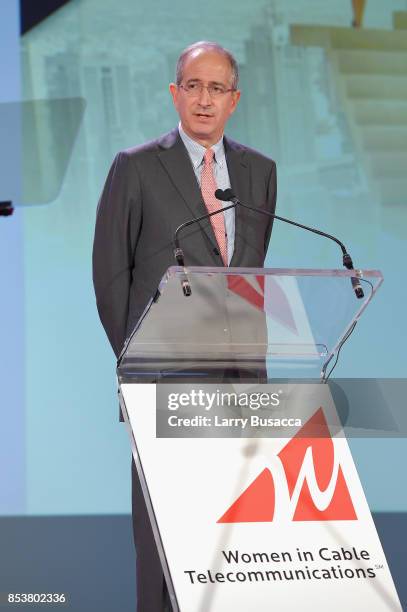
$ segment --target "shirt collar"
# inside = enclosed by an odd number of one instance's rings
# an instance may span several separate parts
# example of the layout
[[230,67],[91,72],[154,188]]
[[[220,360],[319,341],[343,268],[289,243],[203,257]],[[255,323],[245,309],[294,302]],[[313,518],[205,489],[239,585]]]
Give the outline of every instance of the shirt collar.
[[[194,140],[187,134],[182,127],[181,122],[179,122],[178,130],[181,138],[190,156],[194,169],[196,169],[203,163],[203,159],[206,149],[205,147]],[[223,140],[223,135],[218,142],[211,146],[211,148],[214,152],[214,159],[221,168],[225,163],[225,154]]]

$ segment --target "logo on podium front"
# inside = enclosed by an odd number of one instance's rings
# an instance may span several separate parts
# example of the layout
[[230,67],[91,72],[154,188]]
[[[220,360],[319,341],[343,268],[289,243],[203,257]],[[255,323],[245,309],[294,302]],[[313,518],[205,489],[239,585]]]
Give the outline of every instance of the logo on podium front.
[[277,455],[284,474],[283,482],[288,494],[282,501],[278,494],[272,470],[265,468],[216,522],[220,523],[273,522],[278,504],[287,503],[283,513],[293,521],[347,521],[358,520],[351,497],[322,408],[320,408],[282,449]]

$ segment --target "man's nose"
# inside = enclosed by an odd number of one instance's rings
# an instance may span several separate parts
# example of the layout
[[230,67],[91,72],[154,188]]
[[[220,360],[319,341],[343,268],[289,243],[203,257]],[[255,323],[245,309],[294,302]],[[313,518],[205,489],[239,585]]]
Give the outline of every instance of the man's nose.
[[207,87],[203,86],[199,94],[198,102],[203,106],[210,106],[212,103],[212,99],[208,91]]

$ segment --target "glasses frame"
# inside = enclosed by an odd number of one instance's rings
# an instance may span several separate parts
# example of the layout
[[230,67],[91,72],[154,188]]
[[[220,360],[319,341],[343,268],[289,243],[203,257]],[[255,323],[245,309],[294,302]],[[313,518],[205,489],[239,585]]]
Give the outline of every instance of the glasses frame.
[[210,92],[209,88],[215,86],[211,85],[205,85],[202,83],[195,83],[198,87],[199,91],[195,92],[191,92],[191,91],[187,89],[187,86],[181,83],[178,87],[184,90],[187,96],[193,97],[197,97],[201,95],[203,91],[203,89],[207,89],[208,94],[211,98],[215,97],[221,97],[227,93],[237,91],[236,88],[230,88],[222,91],[216,94]]

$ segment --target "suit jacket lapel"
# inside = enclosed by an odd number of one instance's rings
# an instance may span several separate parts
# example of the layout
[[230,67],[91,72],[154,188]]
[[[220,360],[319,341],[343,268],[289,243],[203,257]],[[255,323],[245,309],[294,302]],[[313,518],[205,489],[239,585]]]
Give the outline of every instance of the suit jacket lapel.
[[[160,160],[174,185],[180,194],[190,212],[191,218],[202,216],[208,212],[204,203],[189,155],[179,135],[178,129],[176,129],[163,137],[159,142],[161,150],[158,154]],[[212,244],[214,249],[218,247],[217,242],[210,221],[200,222],[201,228]],[[218,259],[214,254],[214,260],[218,263]]]
[[[225,152],[231,186],[234,193],[239,200],[246,204],[251,205],[250,198],[250,170],[246,160],[245,151],[244,147],[224,137]],[[243,237],[244,235],[244,228],[245,210],[238,206],[235,210],[235,242],[233,256],[230,265],[231,267],[239,265],[240,255],[244,245]]]

